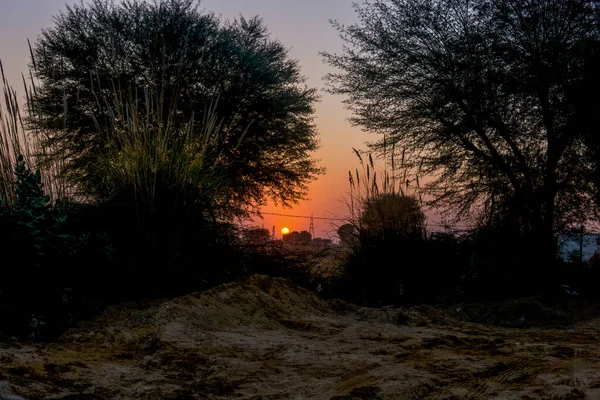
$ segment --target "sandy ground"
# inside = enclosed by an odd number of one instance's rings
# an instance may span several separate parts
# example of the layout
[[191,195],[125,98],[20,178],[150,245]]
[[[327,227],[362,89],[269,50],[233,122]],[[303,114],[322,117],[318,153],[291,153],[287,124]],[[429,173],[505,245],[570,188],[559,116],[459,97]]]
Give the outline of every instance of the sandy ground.
[[[127,306],[112,307],[100,317],[71,330],[55,343],[0,343],[0,399],[267,399],[324,399],[329,400],[382,399],[600,399],[600,318],[571,324],[568,314],[545,308],[533,299],[496,306],[489,305],[463,306],[460,310],[429,307],[367,309],[355,307],[340,301],[327,301],[285,280],[254,276],[245,281],[221,286],[209,291],[159,303],[143,309]],[[521,327],[500,327],[471,322],[478,320],[494,320]]]

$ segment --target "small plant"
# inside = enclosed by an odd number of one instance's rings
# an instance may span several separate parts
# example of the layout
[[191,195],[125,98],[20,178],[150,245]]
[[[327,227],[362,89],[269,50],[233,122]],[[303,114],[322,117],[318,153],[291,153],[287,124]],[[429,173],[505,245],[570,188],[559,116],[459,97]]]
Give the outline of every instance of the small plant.
[[16,253],[21,262],[27,269],[40,267],[43,259],[49,260],[67,246],[68,235],[59,234],[62,223],[66,220],[66,216],[62,214],[50,206],[50,197],[44,193],[39,170],[34,173],[27,167],[23,155],[18,155],[15,169],[16,183],[16,198],[13,204],[5,203],[3,215],[5,227],[10,227],[6,235],[13,239],[0,245],[5,248],[5,252]]
[[[87,233],[73,235],[67,228],[67,215],[64,209],[51,204],[49,195],[45,193],[39,170],[34,172],[28,167],[23,156],[19,154],[14,171],[16,199],[11,204],[0,198],[0,251],[4,259],[13,261],[4,263],[1,267],[3,296],[9,303],[20,304],[24,313],[56,312],[62,298],[62,288],[66,285],[80,284],[85,273],[76,262],[80,253],[89,253],[91,245],[102,251],[109,257],[111,250],[104,236]],[[37,338],[40,332],[34,332]]]

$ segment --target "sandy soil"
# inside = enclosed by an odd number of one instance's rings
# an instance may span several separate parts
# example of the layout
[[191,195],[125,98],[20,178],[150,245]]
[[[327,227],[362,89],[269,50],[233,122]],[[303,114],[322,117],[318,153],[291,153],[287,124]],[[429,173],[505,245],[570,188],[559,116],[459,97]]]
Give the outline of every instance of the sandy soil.
[[[209,291],[159,303],[143,309],[124,305],[108,309],[101,317],[70,330],[56,343],[0,343],[0,399],[253,399],[316,399],[339,400],[373,399],[600,399],[600,319],[594,318],[575,323],[567,311],[558,311],[534,299],[498,304],[465,305],[459,308],[415,307],[371,309],[355,307],[340,301],[327,301],[282,279],[254,276],[245,281],[221,286]],[[514,326],[510,327],[491,326],[490,322]]]

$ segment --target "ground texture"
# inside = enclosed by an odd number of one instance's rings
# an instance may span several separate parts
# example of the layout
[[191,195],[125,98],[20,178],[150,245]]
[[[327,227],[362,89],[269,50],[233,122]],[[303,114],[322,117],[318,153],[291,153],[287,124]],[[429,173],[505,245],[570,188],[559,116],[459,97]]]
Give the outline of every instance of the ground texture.
[[449,307],[359,308],[337,300],[326,301],[286,280],[257,275],[240,282],[220,286],[209,291],[166,301],[143,307],[128,305],[112,306],[104,314],[69,331],[54,343],[0,343],[0,400],[11,399],[305,399],[345,400],[374,399],[600,399],[600,321],[593,306],[572,303],[572,309],[544,304],[535,298],[503,303],[473,304]]

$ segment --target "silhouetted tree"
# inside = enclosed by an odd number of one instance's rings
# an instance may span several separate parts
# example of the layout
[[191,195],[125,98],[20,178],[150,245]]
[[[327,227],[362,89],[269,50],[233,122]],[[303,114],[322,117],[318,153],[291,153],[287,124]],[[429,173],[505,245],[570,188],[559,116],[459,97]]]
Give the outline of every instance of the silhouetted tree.
[[330,92],[347,96],[346,105],[354,114],[352,123],[383,137],[372,145],[377,150],[402,152],[407,164],[434,178],[422,190],[434,198],[432,205],[443,205],[460,217],[471,215],[475,209],[482,210],[491,223],[499,219],[512,219],[520,234],[531,238],[530,251],[539,255],[538,264],[542,266],[554,259],[556,252],[556,232],[573,222],[597,216],[597,208],[590,203],[593,192],[587,183],[597,161],[583,158],[586,129],[579,115],[588,115],[595,132],[598,125],[597,108],[585,113],[587,94],[597,97],[600,87],[597,70],[600,39],[597,0],[552,0],[532,1],[510,0],[374,0],[355,5],[360,22],[347,26],[332,22],[347,45],[341,54],[323,53],[325,61],[341,71],[327,76]]
[[346,223],[348,224],[341,225],[337,230],[338,235],[343,246],[348,246],[352,244],[356,237],[356,231],[354,225],[352,224]]
[[304,230],[305,231],[301,231],[298,237],[299,237],[299,242],[300,244],[310,246],[312,241],[312,236],[308,231]]
[[251,229],[246,229],[242,232],[245,242],[251,245],[263,245],[271,240],[271,235],[268,229],[262,228],[249,228]]
[[354,301],[371,303],[380,301],[393,302],[415,301],[424,297],[426,291],[421,289],[427,287],[430,279],[429,263],[425,267],[425,259],[427,255],[427,241],[425,227],[425,216],[418,200],[414,197],[391,191],[386,193],[372,193],[361,201],[360,212],[351,226],[353,231],[347,254],[343,264],[342,295]]
[[[115,3],[109,0],[94,0],[71,6],[56,16],[54,26],[44,30],[32,49],[31,66],[41,85],[34,94],[34,108],[42,120],[36,123],[50,133],[45,142],[57,151],[53,156],[68,160],[69,176],[79,183],[84,192],[102,198],[108,195],[97,191],[102,178],[95,167],[99,156],[108,143],[103,128],[110,127],[110,115],[99,115],[98,99],[114,86],[139,95],[141,108],[145,89],[161,94],[166,114],[174,103],[179,113],[169,116],[169,122],[187,124],[194,118],[201,120],[206,110],[216,101],[216,113],[220,119],[228,174],[229,196],[219,200],[241,215],[269,198],[284,204],[294,203],[305,196],[308,182],[321,172],[310,153],[318,148],[317,134],[313,121],[317,91],[306,87],[297,61],[289,58],[288,51],[282,43],[269,37],[267,29],[258,17],[222,23],[212,14],[202,14],[195,0],[161,0],[154,2],[135,0]],[[242,147],[235,145],[247,129]],[[188,125],[188,129],[201,129],[202,124]]]
[[425,216],[420,206],[419,202],[416,198],[396,193],[385,193],[367,199],[363,205],[358,227],[360,235],[378,236],[384,239],[392,237],[405,238],[412,238],[423,239],[425,236]]

